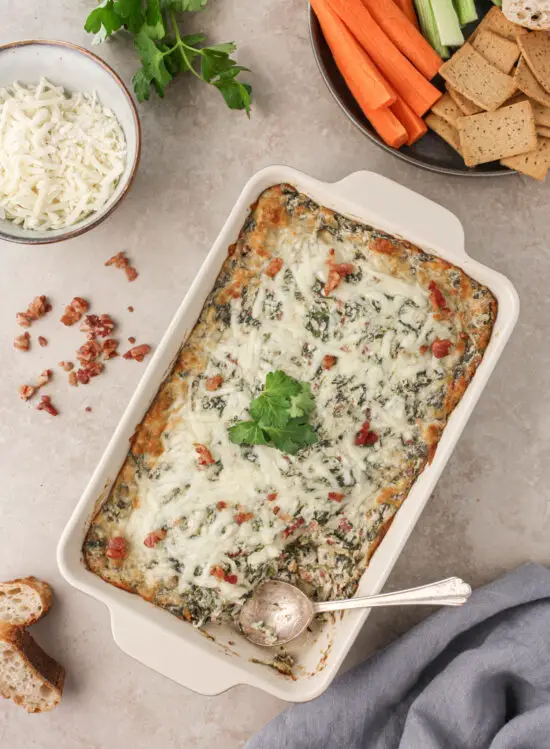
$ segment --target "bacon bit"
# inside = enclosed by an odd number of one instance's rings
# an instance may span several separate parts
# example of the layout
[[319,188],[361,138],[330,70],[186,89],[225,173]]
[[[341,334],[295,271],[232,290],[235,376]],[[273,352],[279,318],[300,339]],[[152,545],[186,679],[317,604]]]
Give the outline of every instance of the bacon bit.
[[[101,362],[96,361],[92,361],[76,371],[76,377],[78,381],[82,384],[88,384],[89,380],[94,377],[98,376],[103,370],[104,366]],[[72,375],[74,373],[69,373],[69,382]]]
[[19,394],[22,399],[26,401],[33,397],[34,393],[36,392],[36,388],[32,386],[28,385],[22,385],[19,389]]
[[48,340],[43,336],[38,336],[38,342],[41,347],[44,347],[48,345]]
[[28,351],[30,347],[30,335],[27,331],[23,334],[15,337],[14,342],[14,348],[18,350],[24,351]]
[[267,500],[270,501],[274,501],[278,496],[278,492],[272,492],[267,494]]
[[113,265],[117,268],[124,269],[127,277],[130,282],[135,280],[139,275],[137,271],[130,263],[130,262],[123,251],[117,253],[104,263],[105,266],[109,266]]
[[296,521],[285,529],[282,533],[282,538],[286,538],[302,525],[304,525],[305,521],[303,517],[298,517]]
[[339,528],[342,530],[347,533],[351,531],[353,528],[352,526],[347,519],[343,518],[339,521]]
[[25,328],[31,327],[32,322],[39,319],[52,309],[51,305],[48,301],[46,295],[42,295],[34,298],[28,306],[27,311],[16,313],[16,320],[19,325]]
[[354,273],[356,269],[354,265],[350,263],[335,263],[335,250],[331,249],[329,252],[329,257],[327,262],[329,269],[327,280],[324,291],[326,297],[329,293],[339,286],[342,279],[346,276]]
[[329,500],[333,501],[340,502],[342,501],[345,495],[343,493],[337,492],[329,492],[328,495]]
[[278,515],[279,511],[280,513],[280,508],[279,506],[275,506],[274,508],[273,506],[273,514]]
[[125,270],[126,276],[129,282],[132,282],[138,278],[139,274],[136,269],[132,266],[128,266]]
[[426,345],[422,345],[419,350],[420,354],[424,355],[429,349],[430,348]]
[[436,338],[431,345],[431,349],[434,356],[439,359],[445,357],[449,354],[452,344],[450,340],[446,339],[443,340]]
[[70,386],[78,386],[78,382],[77,373],[73,371],[70,371],[68,377],[68,381]]
[[152,532],[147,535],[144,541],[144,545],[150,548],[154,548],[157,543],[165,539],[167,532],[165,529],[159,529]]
[[430,293],[430,301],[433,311],[445,310],[449,310],[448,309],[445,297],[438,286],[435,281],[432,280],[429,284],[428,288]]
[[340,275],[334,270],[329,270],[327,281],[324,288],[324,293],[326,297],[335,289],[340,285],[341,279]]
[[272,278],[275,278],[282,268],[283,264],[283,259],[275,256],[268,264],[264,271],[266,275]]
[[238,580],[238,578],[236,574],[227,574],[223,577],[224,581],[230,584],[237,584]]
[[76,357],[82,366],[96,360],[101,352],[101,346],[94,340],[90,340],[81,346],[76,353]]
[[128,336],[128,341],[130,344],[134,344],[136,342],[136,338],[132,336],[130,336],[129,338]]
[[130,306],[127,307],[127,309],[130,313],[134,312],[134,307],[130,305]]
[[116,350],[118,346],[118,341],[114,339],[107,339],[102,342],[102,353],[105,360],[108,360],[117,356],[118,356],[118,351]]
[[58,415],[58,412],[51,402],[51,396],[43,395],[38,405],[37,406],[37,410],[43,410],[47,411],[50,415],[54,416]]
[[106,552],[106,556],[112,559],[119,560],[124,559],[127,554],[127,543],[124,538],[119,536],[110,539],[108,543],[108,547]]
[[215,577],[220,580],[224,579],[226,573],[222,567],[218,565],[215,565],[211,567],[210,571],[210,575]]
[[142,362],[146,355],[151,351],[151,347],[147,344],[143,344],[132,348],[123,354],[123,358],[128,359],[132,359],[137,361]]
[[72,362],[68,361],[59,361],[58,366],[62,368],[64,371],[69,372],[74,368],[74,364]]
[[205,386],[206,390],[212,392],[218,390],[222,386],[223,382],[223,377],[220,375],[217,375],[207,378]]
[[85,408],[85,412],[89,412],[88,413],[92,411],[92,408],[90,406],[86,406]]
[[214,464],[215,460],[212,455],[210,451],[203,445],[199,443],[194,443],[195,451],[199,457],[198,464],[200,466],[208,466]]
[[40,388],[49,382],[53,375],[53,371],[50,369],[45,369],[41,374],[37,380],[37,388]]
[[328,370],[332,368],[336,363],[338,358],[332,355],[325,355],[322,361],[322,365],[323,369]]
[[64,314],[61,318],[62,323],[67,326],[71,326],[80,320],[87,311],[89,307],[87,301],[80,297],[75,297],[65,308]]
[[354,444],[358,446],[370,446],[375,444],[378,440],[378,436],[375,432],[370,430],[370,423],[367,421],[365,421],[362,426],[360,430],[355,437]]
[[239,525],[243,524],[245,522],[252,519],[255,515],[251,512],[240,512],[236,514],[235,513],[234,518],[235,522]]
[[115,326],[114,322],[109,315],[105,314],[98,315],[86,315],[80,326],[80,331],[87,333],[89,341],[90,340],[96,337],[104,338],[110,335]]
[[219,511],[223,510],[223,509],[227,508],[227,503],[224,501],[218,501],[216,506]]

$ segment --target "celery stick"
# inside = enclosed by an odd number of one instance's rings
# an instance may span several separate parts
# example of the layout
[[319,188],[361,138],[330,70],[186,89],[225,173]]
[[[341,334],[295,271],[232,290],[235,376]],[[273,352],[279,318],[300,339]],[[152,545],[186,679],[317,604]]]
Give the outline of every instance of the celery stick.
[[442,44],[432,8],[430,0],[414,0],[416,10],[422,34],[433,48],[442,58],[446,59],[450,56],[448,48]]
[[459,19],[460,25],[463,26],[478,19],[478,15],[476,9],[474,0],[453,0],[455,9]]
[[455,46],[461,46],[464,42],[464,37],[460,29],[458,17],[451,0],[431,0],[432,7],[441,41],[444,45]]

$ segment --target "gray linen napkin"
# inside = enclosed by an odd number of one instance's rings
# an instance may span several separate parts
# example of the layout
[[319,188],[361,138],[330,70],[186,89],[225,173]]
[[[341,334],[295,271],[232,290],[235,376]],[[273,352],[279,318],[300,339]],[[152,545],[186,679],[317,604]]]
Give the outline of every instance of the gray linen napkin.
[[457,609],[441,609],[396,642],[339,678],[326,693],[312,702],[292,707],[273,720],[246,745],[246,749],[449,749],[550,749],[550,570],[530,563],[475,591],[467,605]]

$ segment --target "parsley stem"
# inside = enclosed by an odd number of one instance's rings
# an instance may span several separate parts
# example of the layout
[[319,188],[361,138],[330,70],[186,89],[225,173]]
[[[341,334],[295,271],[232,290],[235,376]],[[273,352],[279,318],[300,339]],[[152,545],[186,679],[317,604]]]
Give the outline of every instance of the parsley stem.
[[201,80],[203,80],[202,76],[195,70],[186,53],[185,48],[190,48],[182,41],[179,28],[174,10],[170,10],[169,12],[176,39],[176,46],[179,50],[181,55],[187,67],[195,76]]

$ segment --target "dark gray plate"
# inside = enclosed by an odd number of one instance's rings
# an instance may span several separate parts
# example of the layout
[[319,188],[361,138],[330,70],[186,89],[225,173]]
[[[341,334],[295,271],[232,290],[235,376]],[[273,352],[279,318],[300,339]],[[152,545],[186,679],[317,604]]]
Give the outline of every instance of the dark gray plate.
[[[388,152],[405,161],[425,169],[436,172],[471,177],[506,176],[516,173],[494,162],[472,168],[466,167],[460,156],[446,143],[434,133],[430,131],[410,148],[405,146],[398,150],[388,146],[381,140],[365,117],[349,90],[336,65],[316,17],[310,5],[309,14],[310,38],[317,63],[327,86],[338,104],[352,122],[371,140]],[[476,3],[480,18],[494,5],[490,0],[481,0]],[[464,29],[465,38],[475,28],[477,22]],[[442,80],[437,78],[433,81],[438,87],[443,88]]]

